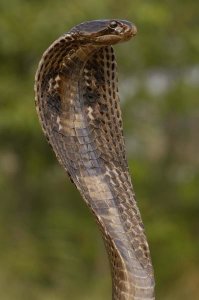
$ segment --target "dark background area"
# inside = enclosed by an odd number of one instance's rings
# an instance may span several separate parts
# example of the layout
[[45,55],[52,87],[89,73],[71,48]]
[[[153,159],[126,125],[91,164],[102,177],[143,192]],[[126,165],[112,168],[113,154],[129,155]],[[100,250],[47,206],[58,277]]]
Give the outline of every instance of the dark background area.
[[199,63],[198,59],[199,39],[198,2],[193,0],[185,1],[137,1],[125,0],[121,1],[101,0],[46,1],[1,0],[0,5],[0,189],[0,299],[9,300],[27,299],[32,300],[62,300],[66,299],[83,300],[93,300],[110,299],[111,291],[110,275],[105,250],[96,224],[79,194],[69,181],[64,171],[59,165],[44,137],[39,124],[35,109],[33,88],[36,69],[43,52],[55,39],[78,23],[91,19],[114,18],[128,19],[138,26],[138,34],[136,38],[125,44],[115,46],[118,65],[120,90],[129,165],[133,176],[133,182],[150,246],[155,271],[157,299],[168,300],[199,299],[199,158],[198,154],[199,146]]

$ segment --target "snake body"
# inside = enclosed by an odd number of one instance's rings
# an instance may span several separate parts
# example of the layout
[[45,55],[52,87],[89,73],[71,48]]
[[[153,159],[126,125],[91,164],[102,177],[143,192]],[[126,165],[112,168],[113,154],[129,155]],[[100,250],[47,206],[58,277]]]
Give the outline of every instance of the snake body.
[[114,52],[111,45],[128,40],[136,34],[136,28],[132,23],[122,20],[96,20],[83,23],[76,26],[59,38],[44,52],[37,71],[35,84],[36,106],[42,128],[59,161],[66,171],[96,218],[99,225],[109,258],[112,276],[112,300],[128,300],[154,299],[154,279],[148,244],[146,238],[141,217],[136,202],[127,163],[122,127],[122,120],[119,102],[117,72]]

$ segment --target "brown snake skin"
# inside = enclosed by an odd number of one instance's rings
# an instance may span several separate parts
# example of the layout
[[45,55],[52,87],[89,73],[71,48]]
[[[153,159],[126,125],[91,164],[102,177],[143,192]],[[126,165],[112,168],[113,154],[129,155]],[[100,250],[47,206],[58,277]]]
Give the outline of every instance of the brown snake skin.
[[111,45],[128,40],[137,33],[136,27],[130,22],[123,20],[96,20],[83,23],[76,26],[59,38],[44,52],[36,74],[35,90],[36,96],[36,107],[43,130],[59,161],[66,171],[97,219],[107,250],[111,267],[112,279],[112,300],[135,300],[154,299],[154,279],[148,244],[146,238],[140,214],[136,202],[127,163],[122,127],[122,120],[119,100],[116,64],[114,52]]

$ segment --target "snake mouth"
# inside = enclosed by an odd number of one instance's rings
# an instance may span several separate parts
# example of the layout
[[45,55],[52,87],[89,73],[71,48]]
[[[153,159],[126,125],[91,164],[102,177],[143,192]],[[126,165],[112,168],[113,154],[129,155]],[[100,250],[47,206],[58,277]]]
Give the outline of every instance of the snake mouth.
[[96,43],[100,44],[111,45],[126,41],[127,41],[133,37],[136,36],[137,32],[137,29],[135,25],[131,24],[131,26],[128,26],[124,24],[123,26],[115,28],[114,32],[109,33],[107,34],[106,32],[101,35],[94,37],[93,38]]

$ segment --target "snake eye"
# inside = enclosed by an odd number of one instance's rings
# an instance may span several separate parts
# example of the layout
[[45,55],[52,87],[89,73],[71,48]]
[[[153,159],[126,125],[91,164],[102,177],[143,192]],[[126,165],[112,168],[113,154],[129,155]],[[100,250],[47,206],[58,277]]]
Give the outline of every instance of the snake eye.
[[109,27],[113,29],[116,28],[118,24],[117,23],[116,21],[111,21],[109,26],[111,26]]

